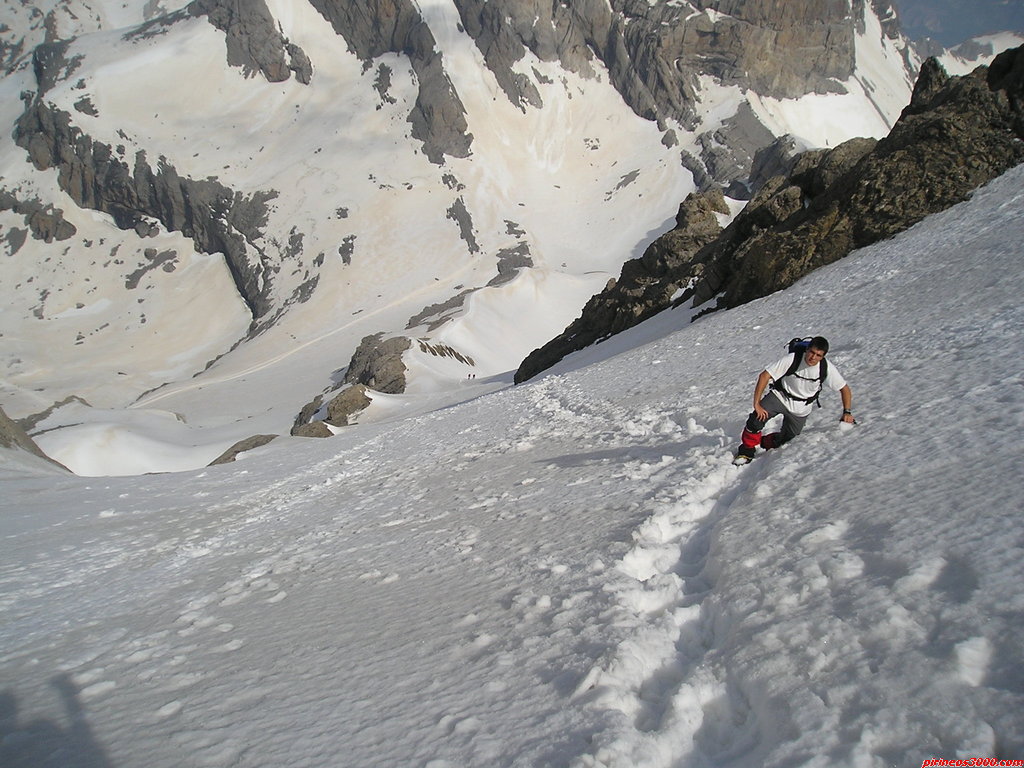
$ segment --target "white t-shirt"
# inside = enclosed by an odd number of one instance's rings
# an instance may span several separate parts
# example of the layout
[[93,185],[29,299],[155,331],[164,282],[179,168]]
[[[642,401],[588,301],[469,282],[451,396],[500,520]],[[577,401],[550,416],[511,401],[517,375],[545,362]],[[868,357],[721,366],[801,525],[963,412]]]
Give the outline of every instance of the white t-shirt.
[[[797,397],[805,398],[814,396],[819,389],[820,363],[810,366],[806,365],[803,353],[800,363],[794,375],[786,376],[782,383],[786,391]],[[811,413],[813,404],[791,399],[776,388],[776,393],[794,416],[805,416]],[[788,355],[764,369],[774,382],[785,376],[793,360],[793,354]],[[846,386],[846,381],[830,360],[829,362],[824,387],[837,391]]]

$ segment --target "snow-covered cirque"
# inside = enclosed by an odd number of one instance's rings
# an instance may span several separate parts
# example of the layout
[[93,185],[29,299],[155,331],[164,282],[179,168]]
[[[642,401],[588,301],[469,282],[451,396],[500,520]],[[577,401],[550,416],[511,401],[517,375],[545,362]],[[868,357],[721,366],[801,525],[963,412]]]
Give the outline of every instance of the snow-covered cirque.
[[[512,388],[509,373],[466,389],[466,402],[417,416],[354,426],[325,441],[282,438],[224,467],[143,477],[91,478],[39,473],[5,459],[0,507],[0,766],[57,766],[574,766],[916,766],[933,757],[1024,757],[1024,538],[1021,433],[1024,423],[1021,243],[1024,239],[1024,167],[1018,167],[954,208],[806,278],[785,292],[688,324],[677,310],[567,360],[548,375]],[[779,356],[791,335],[830,336],[831,358],[851,383],[859,426],[841,431],[834,394],[798,440],[739,469],[729,462],[759,368]]]

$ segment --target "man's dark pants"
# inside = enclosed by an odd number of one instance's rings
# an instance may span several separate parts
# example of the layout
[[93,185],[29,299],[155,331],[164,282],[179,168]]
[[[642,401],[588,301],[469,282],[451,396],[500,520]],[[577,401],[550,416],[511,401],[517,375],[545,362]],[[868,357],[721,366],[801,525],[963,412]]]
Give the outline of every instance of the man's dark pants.
[[[742,434],[739,454],[753,457],[756,448],[759,444],[766,449],[776,448],[800,434],[804,427],[807,416],[795,416],[788,409],[783,398],[772,390],[760,400],[760,405],[770,416],[766,419],[760,419],[755,411],[751,411]],[[761,432],[766,422],[771,418],[780,414],[784,415],[782,427],[780,432],[762,436]]]

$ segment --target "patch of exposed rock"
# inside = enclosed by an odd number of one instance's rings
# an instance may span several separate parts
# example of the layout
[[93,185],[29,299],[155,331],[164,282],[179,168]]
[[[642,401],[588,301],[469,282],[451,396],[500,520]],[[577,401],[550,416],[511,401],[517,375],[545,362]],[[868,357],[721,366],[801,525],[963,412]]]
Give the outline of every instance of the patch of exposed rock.
[[380,392],[398,395],[406,390],[406,367],[401,357],[413,344],[409,338],[401,336],[384,339],[382,332],[364,337],[352,357],[344,378],[345,384],[360,384]]
[[298,424],[293,427],[290,433],[292,436],[314,438],[327,438],[332,437],[334,433],[330,429],[323,421],[313,421],[308,423]]
[[[464,27],[476,44],[506,97],[522,110],[544,106],[540,84],[546,81],[537,71],[527,75],[521,62],[527,52],[585,77],[595,77],[602,66],[627,105],[641,118],[655,121],[664,129],[671,118],[690,130],[698,129],[696,105],[702,76],[709,76],[721,83],[777,98],[797,98],[808,93],[846,93],[843,83],[853,76],[856,62],[855,39],[863,30],[866,6],[882,20],[882,33],[898,47],[904,47],[890,0],[804,0],[798,4],[787,0],[703,0],[687,3],[628,0],[565,0],[553,4],[534,0],[454,0]],[[683,165],[694,172],[699,190],[705,191],[716,185],[731,187],[729,195],[746,200],[751,192],[740,183],[748,178],[754,154],[775,138],[746,103],[721,125],[698,136],[696,156],[683,152]],[[677,142],[670,129],[665,136],[667,146]]]
[[237,459],[238,455],[244,452],[249,451],[267,444],[279,436],[271,433],[252,436],[238,442],[232,446],[220,456],[212,461],[208,466],[213,466],[233,462]]
[[[371,399],[367,393],[368,388],[365,384],[358,384],[341,385],[340,391],[324,404],[327,395],[320,395],[305,406],[300,412],[291,431],[291,435],[303,437],[331,437],[333,433],[328,426],[340,427],[349,425],[350,418],[370,405]],[[314,419],[315,415],[323,411],[323,419]]]
[[66,240],[76,234],[77,230],[74,225],[64,219],[62,210],[55,208],[51,205],[45,205],[37,199],[27,200],[21,199],[13,192],[0,188],[0,211],[9,210],[24,217],[25,224],[35,239],[43,240],[47,243]]
[[299,436],[330,436],[322,433],[326,427],[312,427],[319,422],[311,420],[323,409],[327,400],[326,412],[322,420],[334,426],[345,426],[349,424],[349,418],[369,405],[371,401],[368,390],[391,394],[399,394],[405,391],[407,370],[401,356],[411,347],[412,342],[408,337],[401,336],[385,339],[383,332],[364,337],[352,357],[342,381],[333,391],[338,393],[327,402],[329,392],[319,395],[302,409],[296,418],[291,434]]
[[0,448],[25,452],[45,461],[65,471],[70,471],[65,467],[45,454],[19,424],[9,418],[5,412],[0,407]]
[[[631,314],[642,320],[657,311],[646,296],[663,296],[689,281],[690,285],[674,303],[700,307],[718,295],[722,297],[712,309],[733,307],[790,286],[808,272],[844,257],[853,250],[893,236],[927,217],[968,198],[974,189],[1024,161],[1024,51],[1023,47],[1000,54],[988,68],[981,67],[965,77],[949,77],[933,58],[925,63],[911,102],[887,137],[879,141],[854,139],[834,149],[809,151],[796,158],[788,175],[771,177],[730,225],[715,238],[694,250],[691,246],[675,247],[680,227],[660,237],[644,254],[666,252],[670,267],[661,272],[648,270],[643,296],[625,296],[614,313],[603,309],[612,302],[615,285],[590,300],[582,315],[564,333],[527,357],[515,375],[517,383],[528,379],[584,345],[624,329]],[[629,261],[620,282],[638,266]]]
[[326,408],[326,416],[324,421],[334,426],[348,426],[350,417],[367,407],[371,401],[367,393],[367,387],[362,384],[355,384],[344,389],[336,396],[329,401]]
[[701,168],[708,177],[698,184],[698,189],[706,190],[719,185],[728,188],[729,195],[736,199],[748,199],[751,191],[757,188],[751,169],[755,162],[758,152],[776,140],[775,135],[765,127],[747,102],[742,102],[736,114],[723,122],[721,126],[698,137],[700,163],[686,163],[688,167]]
[[787,287],[811,270],[842,258],[851,251],[895,235],[933,214],[967,199],[973,190],[1024,161],[1024,47],[1001,53],[988,68],[982,67],[967,76],[949,78],[933,58],[926,63],[912,101],[890,133],[859,159],[865,144],[844,146],[826,154],[812,168],[802,169],[798,162],[788,186],[778,193],[798,202],[779,224],[752,234],[741,241],[725,240],[709,254],[711,266],[692,294],[696,306],[724,293],[718,307],[732,307]]

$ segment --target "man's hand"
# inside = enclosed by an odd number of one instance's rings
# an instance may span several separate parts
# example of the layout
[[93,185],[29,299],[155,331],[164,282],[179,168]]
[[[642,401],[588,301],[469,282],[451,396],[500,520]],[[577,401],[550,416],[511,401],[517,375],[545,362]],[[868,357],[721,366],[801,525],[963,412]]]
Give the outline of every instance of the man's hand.
[[770,415],[760,404],[760,402],[756,402],[754,405],[754,411],[758,418],[763,421],[767,421],[770,417]]
[[840,420],[844,423],[853,424],[857,424],[852,414],[849,410],[844,410]]

